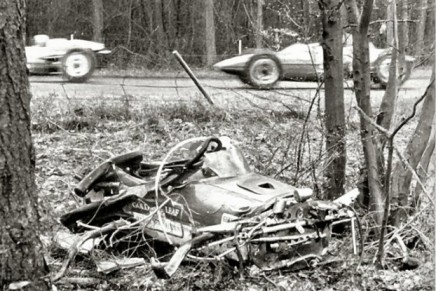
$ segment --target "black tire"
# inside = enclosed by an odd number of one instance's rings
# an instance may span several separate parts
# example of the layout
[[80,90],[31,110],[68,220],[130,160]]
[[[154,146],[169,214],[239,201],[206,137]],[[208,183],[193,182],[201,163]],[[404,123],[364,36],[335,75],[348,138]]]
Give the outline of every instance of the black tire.
[[[376,75],[375,76],[374,81],[378,83],[384,88],[386,88],[388,82],[391,59],[392,58],[391,54],[387,54],[378,58],[375,63],[375,71]],[[407,62],[405,66],[405,71],[401,73],[400,85],[407,81],[410,77],[412,68],[411,67]]]
[[95,56],[93,52],[89,50],[77,49],[72,49],[65,54],[61,61],[62,63],[62,72],[64,76],[68,81],[76,83],[82,83],[86,81],[90,78],[94,71],[96,67],[96,60]]
[[239,79],[245,84],[250,84],[250,82],[245,73],[246,72],[242,72],[242,73],[238,75]]
[[278,59],[275,55],[269,54],[260,54],[252,57],[247,64],[244,71],[244,76],[249,84],[259,89],[270,89],[281,79],[282,75],[282,70],[281,65]]

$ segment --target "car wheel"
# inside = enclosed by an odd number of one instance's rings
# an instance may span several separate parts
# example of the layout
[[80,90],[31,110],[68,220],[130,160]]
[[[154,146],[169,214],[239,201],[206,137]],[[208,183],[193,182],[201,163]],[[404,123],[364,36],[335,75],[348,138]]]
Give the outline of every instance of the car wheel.
[[[382,87],[386,88],[389,78],[389,73],[391,61],[392,56],[389,54],[382,56],[378,58],[375,64],[376,73],[376,77],[373,79],[377,82],[380,83]],[[403,72],[400,72],[401,76],[400,80],[400,84],[402,84],[410,78],[411,72],[411,67],[407,63]]]
[[251,84],[250,81],[245,73],[246,72],[242,72],[242,73],[238,75],[239,79],[244,83],[247,84]]
[[71,82],[80,83],[87,81],[91,76],[96,66],[96,60],[94,55],[92,51],[83,50],[79,49],[73,49],[68,52],[62,59],[62,71],[67,80]]
[[279,80],[282,74],[282,71],[280,63],[276,56],[269,54],[262,54],[253,56],[247,64],[245,71],[245,75],[249,83],[253,86],[260,89],[268,89],[272,88],[275,83]]

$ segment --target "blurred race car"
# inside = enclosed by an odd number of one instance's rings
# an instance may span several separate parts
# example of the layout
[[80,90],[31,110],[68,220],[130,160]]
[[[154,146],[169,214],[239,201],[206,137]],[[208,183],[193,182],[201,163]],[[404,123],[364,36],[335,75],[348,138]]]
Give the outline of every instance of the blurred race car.
[[[277,52],[266,50],[262,50],[233,57],[214,64],[214,68],[218,69],[227,73],[238,75],[243,82],[260,89],[271,89],[278,80],[311,80],[323,77],[323,53],[321,43],[302,44],[304,43],[296,43]],[[387,85],[389,74],[389,68],[391,60],[391,49],[378,49],[370,42],[370,56],[372,80],[376,83],[380,83],[383,87]],[[344,75],[349,78],[352,74],[352,60],[353,50],[351,45],[346,45],[343,49],[343,55]],[[401,83],[405,82],[410,76],[413,65],[414,58],[410,56],[406,56],[406,67],[401,74]]]
[[104,43],[75,39],[55,38],[51,39],[46,35],[35,35],[33,38],[33,45],[25,47],[27,63],[27,68],[30,74],[46,74],[54,72],[62,72],[66,79],[71,82],[84,82],[88,80],[97,66],[97,61],[96,54],[109,54],[110,50],[106,49]]

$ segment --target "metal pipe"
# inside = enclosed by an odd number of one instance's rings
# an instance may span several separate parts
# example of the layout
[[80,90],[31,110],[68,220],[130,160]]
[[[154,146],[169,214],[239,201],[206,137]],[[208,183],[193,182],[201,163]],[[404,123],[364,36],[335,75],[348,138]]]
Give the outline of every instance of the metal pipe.
[[172,52],[173,54],[184,69],[186,72],[190,77],[201,92],[208,102],[212,105],[214,105],[214,104],[210,97],[202,85],[201,85],[196,77],[192,71],[179,53],[175,50]]

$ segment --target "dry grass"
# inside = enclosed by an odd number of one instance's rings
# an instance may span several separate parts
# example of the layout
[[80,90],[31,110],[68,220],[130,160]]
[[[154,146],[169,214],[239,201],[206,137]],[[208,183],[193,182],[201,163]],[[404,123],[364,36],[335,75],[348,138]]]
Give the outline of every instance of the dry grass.
[[[136,104],[132,106],[122,98],[116,103],[106,103],[102,98],[83,104],[71,100],[59,100],[54,94],[32,101],[32,127],[37,156],[37,179],[46,235],[51,236],[59,227],[57,217],[78,205],[71,193],[75,172],[91,168],[111,155],[138,149],[144,153],[145,159],[160,159],[174,143],[195,136],[228,136],[238,141],[250,165],[257,171],[295,185],[321,189],[323,182],[323,170],[328,162],[323,147],[322,109],[318,113],[316,107],[304,126],[309,103],[277,94],[276,107],[264,108],[269,104],[262,92],[250,99],[260,101],[250,103],[249,109],[236,107],[212,108],[201,103],[183,104]],[[420,258],[423,264],[417,271],[397,271],[396,248],[389,249],[389,269],[380,273],[375,270],[371,264],[374,246],[372,242],[368,242],[364,266],[357,271],[355,258],[350,258],[350,241],[341,239],[336,246],[338,263],[296,273],[283,274],[279,273],[267,274],[267,278],[245,274],[245,280],[241,282],[234,268],[225,264],[185,265],[176,277],[167,281],[156,280],[149,267],[122,272],[114,277],[104,277],[100,285],[92,288],[123,290],[142,290],[153,287],[157,290],[227,289],[242,289],[261,290],[265,287],[269,289],[278,290],[282,287],[286,290],[352,290],[390,288],[398,290],[430,290],[433,285],[428,279],[434,266],[432,251],[419,244],[415,247],[413,254]],[[358,180],[359,168],[363,165],[356,113],[349,104],[347,147],[347,189],[354,188]],[[434,219],[429,212],[423,212],[412,225],[417,231],[407,227],[404,234],[408,236],[419,231],[430,241],[434,241],[433,229]],[[403,148],[414,126],[413,122],[401,132],[397,142]],[[406,99],[400,106],[400,111],[405,114],[412,104]],[[67,285],[62,290],[74,289],[74,285]],[[296,156],[301,142],[301,156]],[[56,261],[50,260],[51,267],[55,268]],[[301,160],[301,166],[297,169],[297,159]],[[400,287],[406,281],[408,288]],[[300,96],[306,93],[295,92]]]

